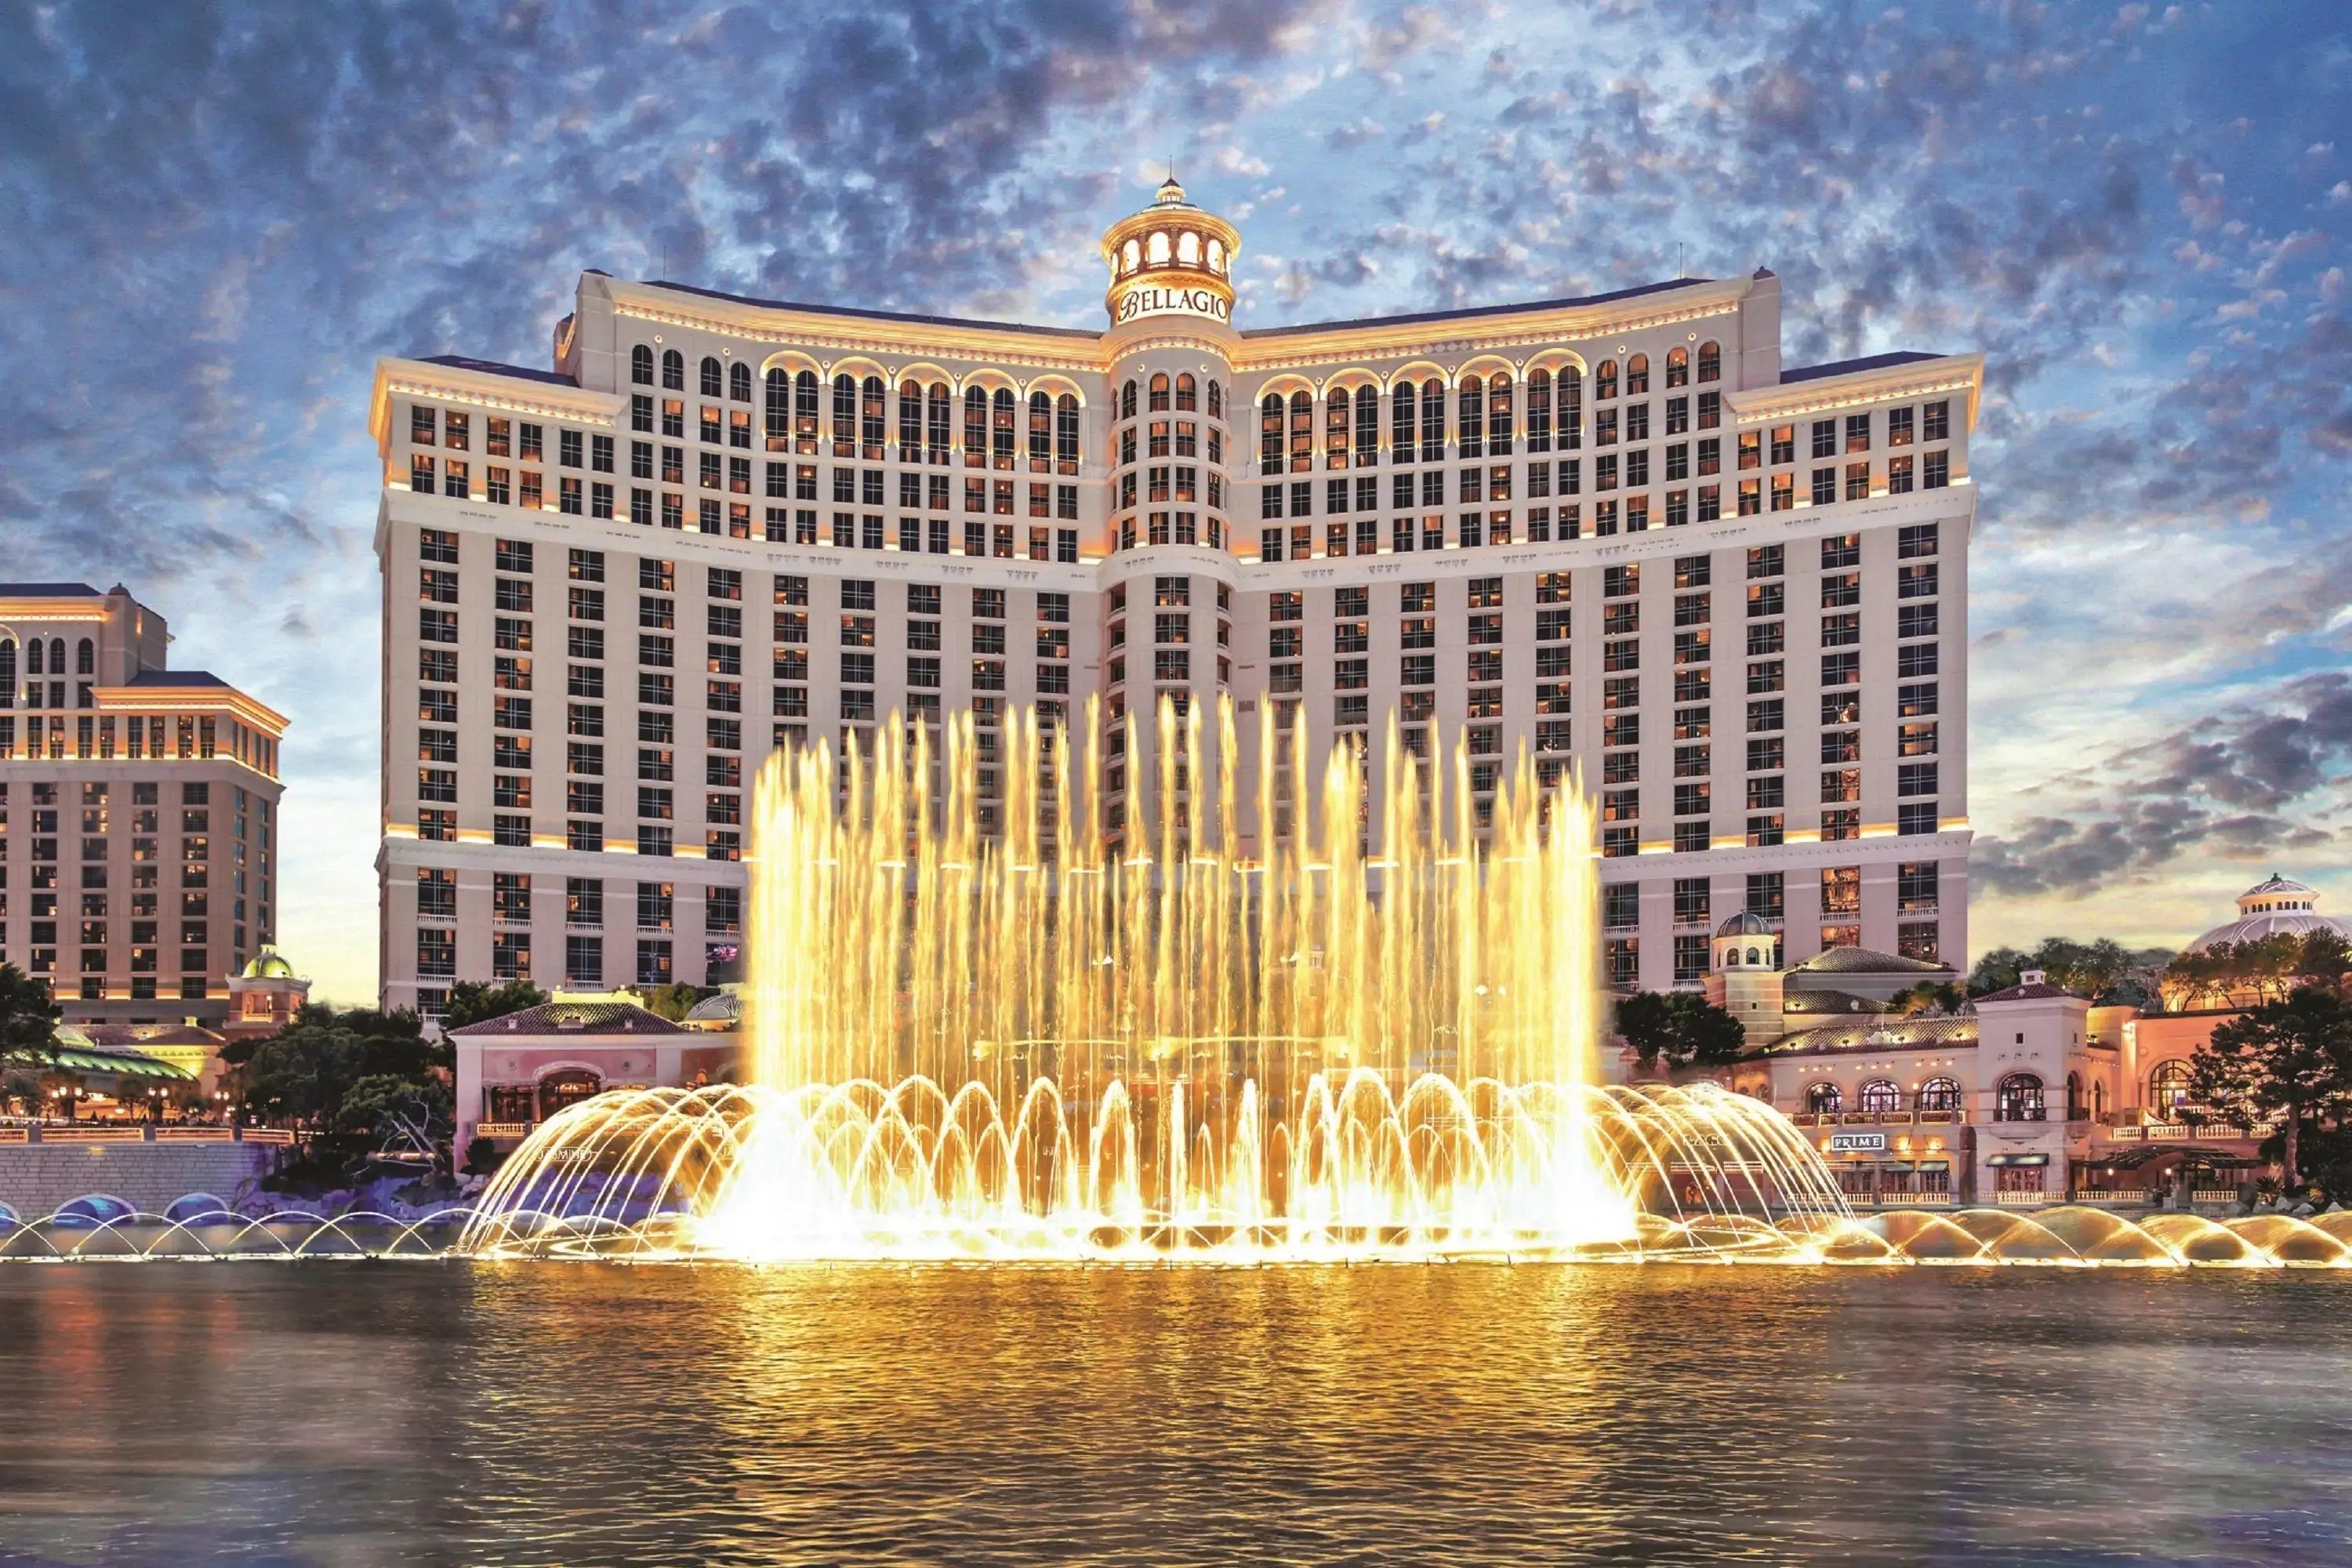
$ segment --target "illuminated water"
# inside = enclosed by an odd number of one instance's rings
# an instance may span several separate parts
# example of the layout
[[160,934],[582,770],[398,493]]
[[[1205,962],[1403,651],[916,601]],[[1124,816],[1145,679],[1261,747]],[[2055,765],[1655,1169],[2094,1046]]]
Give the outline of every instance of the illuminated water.
[[1318,1259],[1786,1246],[1763,1218],[1843,1219],[1846,1207],[1815,1151],[1769,1107],[1706,1086],[1689,1093],[1605,1092],[1596,1087],[1598,889],[1591,812],[1571,781],[1545,787],[1524,751],[1490,800],[1477,801],[1465,739],[1444,765],[1418,761],[1390,725],[1373,794],[1370,756],[1336,746],[1318,767],[1261,710],[1251,776],[1230,702],[1179,717],[1163,699],[1157,715],[1158,821],[1109,816],[1139,765],[1131,722],[1106,728],[1091,702],[1076,742],[1017,709],[983,732],[968,711],[949,721],[937,759],[927,729],[884,724],[871,756],[818,748],[770,759],[755,797],[745,1088],[605,1094],[553,1118],[505,1163],[465,1244],[477,1253],[612,1250],[750,1259],[1203,1258]]
[[0,1561],[136,1567],[211,1561],[275,1564],[1538,1563],[2341,1563],[2352,1560],[2352,1320],[2331,1277],[2290,1271],[1697,1268],[622,1268],[326,1263],[0,1268]]

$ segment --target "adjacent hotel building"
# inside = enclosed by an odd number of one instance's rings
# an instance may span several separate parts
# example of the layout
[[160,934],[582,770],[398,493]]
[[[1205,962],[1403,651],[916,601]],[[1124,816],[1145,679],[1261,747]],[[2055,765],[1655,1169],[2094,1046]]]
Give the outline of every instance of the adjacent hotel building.
[[[1547,773],[1578,768],[1601,815],[1609,976],[1622,987],[1698,986],[1717,923],[1745,909],[1769,925],[1788,963],[1841,944],[1958,963],[1965,951],[1967,555],[1975,510],[1967,452],[1981,384],[1981,356],[1904,353],[1801,368],[1782,365],[1778,279],[1682,279],[1589,298],[1298,327],[1236,330],[1231,277],[1241,237],[1173,184],[1106,235],[1108,328],[1045,328],[755,300],[586,272],[543,372],[457,357],[380,362],[370,419],[385,467],[376,543],[383,573],[383,984],[386,1005],[437,1007],[454,980],[517,977],[582,988],[722,976],[742,936],[747,785],[770,750],[820,738],[854,742],[888,715],[978,710],[984,742],[1003,704],[1055,703],[1076,726],[1097,695],[1110,726],[1157,703],[1236,700],[1249,753],[1263,703],[1314,750],[1400,721],[1406,744],[1443,751],[1465,735],[1480,800],[1525,746]],[[1135,724],[1137,764],[1099,807],[1113,832],[1158,821],[1154,725]]]
[[119,584],[104,593],[83,584],[0,584],[0,958],[48,983],[68,1024],[221,1026],[229,1020],[233,977],[275,939],[280,793],[278,751],[286,719],[214,674],[168,668],[166,621]]

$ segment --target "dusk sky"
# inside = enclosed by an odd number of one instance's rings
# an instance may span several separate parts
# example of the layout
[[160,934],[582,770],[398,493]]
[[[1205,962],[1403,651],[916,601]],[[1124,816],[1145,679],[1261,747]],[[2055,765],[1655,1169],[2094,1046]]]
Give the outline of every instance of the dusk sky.
[[814,302],[1099,326],[1098,233],[1174,171],[1244,234],[1238,326],[1507,303],[1769,266],[1784,279],[1788,365],[1907,348],[1986,354],[1971,612],[1974,947],[2063,932],[2174,946],[2221,918],[2231,897],[2273,868],[2313,880],[2352,914],[2347,761],[2352,751],[2352,535],[2338,516],[2352,449],[2352,16],[2341,5],[1475,5],[993,4],[215,5],[0,5],[0,342],[21,400],[0,424],[0,575],[126,584],[172,620],[174,664],[212,668],[290,714],[281,946],[335,1000],[373,996],[379,697],[376,452],[364,426],[375,356],[463,353],[541,367],[582,268]]

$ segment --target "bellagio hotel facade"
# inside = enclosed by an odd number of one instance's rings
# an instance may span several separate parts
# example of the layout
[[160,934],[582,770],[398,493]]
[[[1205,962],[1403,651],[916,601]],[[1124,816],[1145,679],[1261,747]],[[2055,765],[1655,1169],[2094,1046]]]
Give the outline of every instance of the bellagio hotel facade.
[[1236,330],[1232,278],[1241,237],[1173,184],[1104,236],[1108,327],[1073,330],[794,304],[584,273],[545,372],[454,356],[380,361],[370,417],[385,468],[375,541],[383,581],[382,970],[384,1004],[437,1009],[455,980],[522,978],[570,989],[729,978],[743,936],[749,785],[769,751],[820,740],[865,744],[877,722],[975,710],[983,767],[1005,706],[1035,703],[1082,729],[1091,696],[1135,760],[1097,808],[1114,834],[1158,821],[1155,706],[1234,700],[1250,777],[1260,704],[1273,707],[1280,745],[1378,742],[1392,714],[1409,748],[1469,748],[1474,800],[1484,800],[1525,746],[1547,777],[1573,767],[1600,813],[1607,974],[1619,988],[1696,987],[1715,922],[1747,909],[1780,930],[1784,962],[1840,943],[1962,962],[1966,931],[1967,553],[1976,509],[1966,453],[1981,386],[1981,356],[1916,353],[1784,368],[1778,279],[1683,279],[1586,298],[1305,326]]

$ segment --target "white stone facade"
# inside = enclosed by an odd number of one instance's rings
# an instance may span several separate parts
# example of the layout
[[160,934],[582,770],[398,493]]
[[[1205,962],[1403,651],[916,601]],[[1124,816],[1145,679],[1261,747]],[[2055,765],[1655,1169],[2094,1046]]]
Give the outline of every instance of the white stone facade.
[[119,585],[106,592],[74,584],[0,584],[0,955],[50,985],[68,1023],[222,1025],[229,1011],[228,978],[275,937],[280,823],[279,746],[286,719],[212,673],[168,668],[166,622]]
[[[750,783],[777,745],[854,734],[890,712],[1059,701],[1075,726],[1097,697],[1108,725],[1165,694],[1241,708],[1247,775],[1260,704],[1276,703],[1315,748],[1399,721],[1410,745],[1472,744],[1475,786],[1528,746],[1547,772],[1576,765],[1601,809],[1612,979],[1653,989],[1699,983],[1715,923],[1750,905],[1781,931],[1784,961],[1839,942],[1959,959],[1965,950],[1967,562],[1975,507],[1966,453],[1982,376],[1979,357],[1910,354],[1784,372],[1777,278],[1679,281],[1589,299],[1296,328],[1235,331],[1227,273],[1240,237],[1174,190],[1107,235],[1108,330],[1043,329],[761,301],[583,274],[550,373],[457,359],[383,361],[371,415],[386,468],[376,540],[384,582],[383,986],[387,1005],[434,1005],[453,980],[525,974],[548,986],[716,978],[739,941]],[[1153,725],[1134,725],[1131,788],[1099,805],[1114,827],[1155,820]]]

